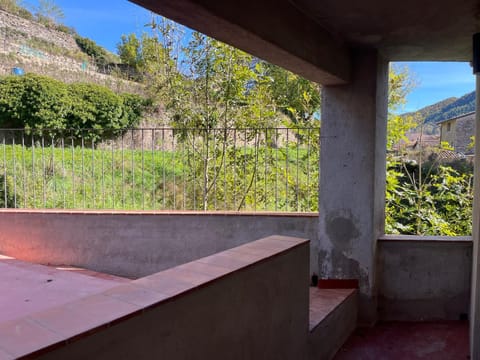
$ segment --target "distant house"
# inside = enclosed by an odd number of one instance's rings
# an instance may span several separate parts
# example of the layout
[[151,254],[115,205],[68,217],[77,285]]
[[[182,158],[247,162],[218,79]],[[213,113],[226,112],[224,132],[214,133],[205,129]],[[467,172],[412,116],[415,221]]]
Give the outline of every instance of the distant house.
[[447,142],[454,148],[455,152],[469,155],[474,153],[474,149],[469,147],[471,141],[471,137],[474,136],[475,130],[475,112],[471,112],[463,115],[439,122],[441,129],[440,142]]

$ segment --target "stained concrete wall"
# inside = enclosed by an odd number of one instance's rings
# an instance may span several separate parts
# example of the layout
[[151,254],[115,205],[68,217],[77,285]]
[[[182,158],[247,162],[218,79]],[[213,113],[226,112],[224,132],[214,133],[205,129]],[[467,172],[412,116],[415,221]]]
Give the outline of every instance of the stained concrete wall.
[[381,239],[378,243],[379,247],[378,267],[379,297],[378,302],[380,319],[385,320],[415,321],[434,320],[457,320],[469,313],[470,287],[472,256],[472,243],[471,238],[452,238],[401,236],[390,235]]
[[[131,214],[34,212],[22,211],[0,211],[0,253],[39,263],[67,264],[130,277],[138,277],[150,274],[272,234],[296,236],[311,239],[310,265],[316,265],[318,221],[317,215],[225,214]],[[378,282],[379,318],[389,320],[456,319],[462,314],[468,313],[470,285],[472,243],[468,237],[462,239],[388,236],[379,239],[378,246],[377,278]]]
[[375,51],[362,50],[354,52],[353,61],[352,82],[348,85],[324,87],[322,91],[322,135],[320,155],[319,222],[319,254],[318,261],[320,278],[347,279],[359,279],[360,292],[359,297],[360,310],[359,315],[360,322],[371,324],[376,321],[376,241],[384,230],[386,133],[388,81],[388,63]]
[[312,266],[317,263],[315,246],[318,234],[318,214],[305,215],[218,213],[162,213],[158,214],[146,213],[127,213],[123,214],[101,213],[12,211],[0,211],[0,253],[18,258],[22,260],[59,265],[70,265],[127,277],[141,277],[270,235],[285,235],[311,239],[312,248],[310,262]]
[[126,320],[113,324],[105,329],[83,336],[77,341],[73,341],[44,355],[40,359],[192,359],[246,359],[305,360],[307,355],[308,315],[308,244],[303,244],[292,249],[283,254],[271,257],[173,298],[166,302],[138,313]]

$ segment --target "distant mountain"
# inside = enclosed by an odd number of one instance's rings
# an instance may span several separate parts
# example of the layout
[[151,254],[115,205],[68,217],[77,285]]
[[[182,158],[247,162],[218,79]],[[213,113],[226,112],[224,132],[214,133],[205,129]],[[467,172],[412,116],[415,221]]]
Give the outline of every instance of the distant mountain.
[[449,98],[423,108],[415,112],[403,114],[403,116],[412,116],[420,121],[423,119],[423,123],[430,123],[434,124],[444,120],[462,115],[471,112],[475,111],[475,92],[471,92],[459,98],[453,97]]

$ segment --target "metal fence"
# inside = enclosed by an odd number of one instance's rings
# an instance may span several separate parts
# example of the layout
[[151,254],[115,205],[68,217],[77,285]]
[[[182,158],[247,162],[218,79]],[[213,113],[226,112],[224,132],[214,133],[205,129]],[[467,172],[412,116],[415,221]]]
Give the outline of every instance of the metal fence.
[[0,207],[13,208],[150,210],[224,210],[247,211],[295,211],[299,212],[318,211],[319,128],[211,129],[143,128],[123,130],[32,130],[0,129]]

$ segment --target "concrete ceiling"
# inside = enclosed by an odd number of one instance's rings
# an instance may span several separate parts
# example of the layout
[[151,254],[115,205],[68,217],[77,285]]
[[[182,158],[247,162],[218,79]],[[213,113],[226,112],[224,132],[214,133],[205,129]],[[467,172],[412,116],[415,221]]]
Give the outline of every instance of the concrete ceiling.
[[381,50],[386,57],[393,61],[413,61],[417,60],[440,61],[471,61],[472,34],[480,30],[480,2],[476,0],[403,0],[399,1],[379,0],[289,0],[305,14],[330,32],[344,39],[350,46],[363,47],[374,47]]
[[350,78],[351,52],[359,48],[374,49],[391,61],[471,61],[472,34],[480,30],[480,2],[476,0],[404,0],[398,1],[378,0],[171,0],[131,0],[137,4],[246,51],[256,56],[277,64],[325,85],[345,84]]

